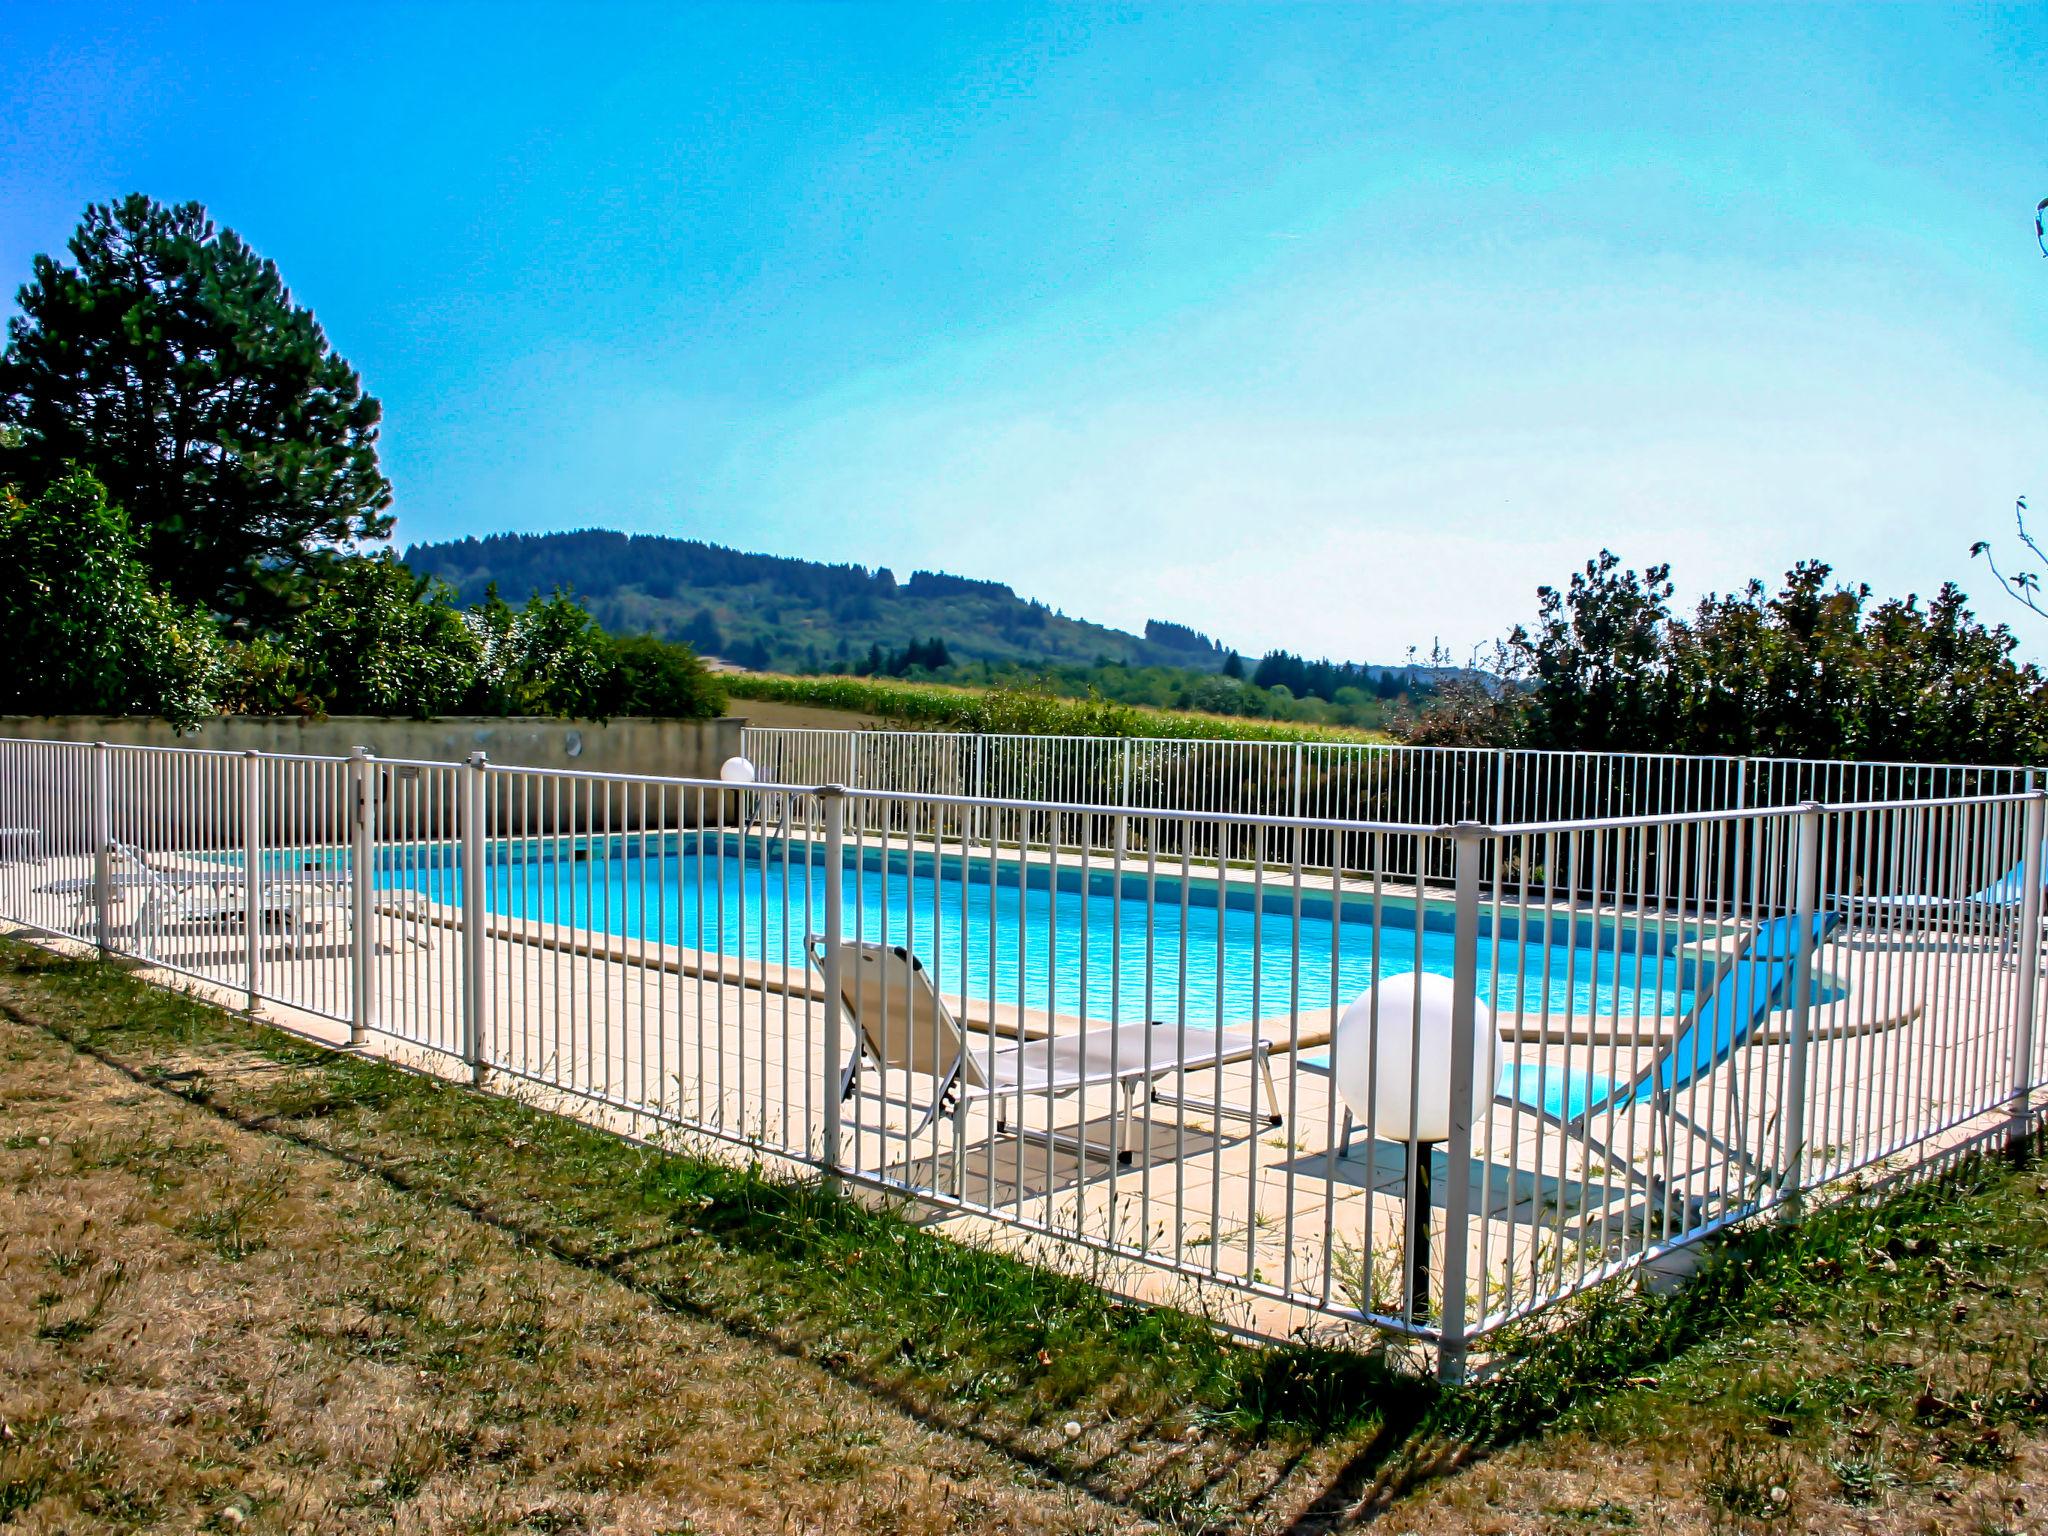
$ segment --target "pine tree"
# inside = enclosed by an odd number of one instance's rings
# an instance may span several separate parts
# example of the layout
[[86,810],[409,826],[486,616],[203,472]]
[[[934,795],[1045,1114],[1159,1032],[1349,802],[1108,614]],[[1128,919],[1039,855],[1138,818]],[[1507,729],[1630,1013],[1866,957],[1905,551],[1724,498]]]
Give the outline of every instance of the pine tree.
[[217,230],[196,202],[167,208],[137,193],[116,204],[91,204],[69,245],[73,266],[42,254],[21,291],[0,370],[0,423],[16,429],[0,452],[0,481],[19,484],[31,495],[62,477],[71,463],[90,468],[128,517],[146,567],[175,597],[259,626],[274,625],[307,602],[339,550],[389,533],[391,491],[376,460],[379,403],[363,393],[358,373],[330,347],[311,312],[294,304],[276,269],[229,230]]

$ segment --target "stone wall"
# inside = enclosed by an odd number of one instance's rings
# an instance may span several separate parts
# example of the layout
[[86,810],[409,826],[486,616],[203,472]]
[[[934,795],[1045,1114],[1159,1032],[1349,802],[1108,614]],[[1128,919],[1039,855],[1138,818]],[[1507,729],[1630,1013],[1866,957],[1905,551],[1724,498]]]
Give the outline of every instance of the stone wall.
[[620,719],[602,723],[537,717],[452,717],[427,721],[378,717],[293,718],[226,716],[182,734],[166,723],[150,717],[0,717],[0,738],[25,738],[140,746],[166,746],[340,757],[359,744],[380,757],[455,763],[482,749],[492,762],[518,766],[574,769],[590,773],[716,779],[723,760],[740,752],[742,716],[702,720]]

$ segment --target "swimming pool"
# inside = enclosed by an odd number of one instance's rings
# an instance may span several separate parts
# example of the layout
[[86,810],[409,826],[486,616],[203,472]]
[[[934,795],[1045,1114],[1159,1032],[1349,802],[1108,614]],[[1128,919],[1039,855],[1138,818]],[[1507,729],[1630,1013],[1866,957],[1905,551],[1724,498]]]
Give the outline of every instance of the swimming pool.
[[[947,994],[1098,1019],[1244,1023],[1299,1008],[1327,1010],[1334,995],[1341,1007],[1375,979],[1416,970],[1452,975],[1451,912],[1438,905],[1349,899],[1335,912],[1328,892],[1304,892],[1296,925],[1294,892],[1230,880],[1220,902],[1215,880],[1124,875],[1120,889],[1113,870],[849,847],[844,875],[843,926],[848,937],[909,947]],[[487,911],[801,967],[805,933],[823,931],[826,878],[821,849],[710,833],[514,841],[488,849]],[[1682,1012],[1691,1005],[1690,961],[1661,951],[1652,936],[1642,952],[1627,926],[1479,939],[1480,997],[1496,1008],[1645,1016]],[[437,902],[461,901],[461,874],[452,850],[384,850],[376,883],[418,890]],[[1663,936],[1665,952],[1685,936],[1673,926]]]

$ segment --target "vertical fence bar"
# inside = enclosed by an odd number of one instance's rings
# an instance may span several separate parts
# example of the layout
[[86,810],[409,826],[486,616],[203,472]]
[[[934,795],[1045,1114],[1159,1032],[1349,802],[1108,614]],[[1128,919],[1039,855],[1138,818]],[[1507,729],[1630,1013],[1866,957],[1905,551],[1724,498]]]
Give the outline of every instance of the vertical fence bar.
[[372,1016],[374,940],[372,901],[372,860],[374,765],[366,748],[359,746],[350,748],[349,763],[351,910],[350,1045],[360,1047],[367,1039]]
[[[973,738],[973,773],[971,794],[977,801],[986,798],[986,765],[985,761],[986,735],[978,732]],[[994,837],[986,831],[988,813],[984,807],[976,806],[969,830],[972,836],[978,839],[985,835]]]
[[94,787],[91,809],[95,926],[95,944],[101,956],[106,957],[112,950],[111,904],[112,898],[112,807],[110,747],[104,742],[95,742],[93,754]]
[[820,1161],[827,1180],[834,1179],[842,1158],[842,1077],[840,1015],[842,995],[840,950],[843,940],[843,875],[845,788],[828,784],[819,791],[823,806],[825,846],[824,896],[823,999],[824,1030],[822,1099],[824,1107],[824,1127]]
[[[1456,826],[1454,875],[1455,915],[1449,1097],[1449,1135],[1444,1148],[1448,1163],[1438,1374],[1445,1383],[1458,1383],[1464,1378],[1469,1304],[1467,1293],[1468,1254],[1472,1211],[1471,1164],[1474,1132],[1473,1091],[1476,1070],[1475,1027],[1478,995],[1477,966],[1481,865],[1487,853],[1488,828],[1468,820]],[[1424,1209],[1418,1220],[1428,1222],[1430,1213]]]
[[486,884],[484,811],[488,765],[486,753],[477,750],[468,757],[461,779],[460,840],[462,935],[462,1053],[474,1083],[483,1085],[486,1075],[483,1042],[487,1031],[485,975]]
[[2036,1016],[2042,923],[2044,837],[2048,837],[2048,796],[2039,790],[2029,790],[2024,811],[2023,892],[2014,952],[2018,968],[2017,1015],[2012,1058],[2012,1121],[2008,1137],[2011,1147],[2018,1151],[2030,1129]]
[[244,925],[247,1009],[252,1015],[256,1012],[262,985],[263,886],[261,821],[262,813],[261,756],[252,749],[244,754],[242,778],[242,851],[244,875]]
[[1791,1201],[1795,1214],[1801,1206],[1804,1178],[1814,947],[1809,941],[1817,915],[1822,807],[1809,799],[1801,804],[1797,817],[1796,880],[1794,899],[1795,929],[1794,1002],[1786,1065],[1783,1114],[1786,1153],[1779,1194]]

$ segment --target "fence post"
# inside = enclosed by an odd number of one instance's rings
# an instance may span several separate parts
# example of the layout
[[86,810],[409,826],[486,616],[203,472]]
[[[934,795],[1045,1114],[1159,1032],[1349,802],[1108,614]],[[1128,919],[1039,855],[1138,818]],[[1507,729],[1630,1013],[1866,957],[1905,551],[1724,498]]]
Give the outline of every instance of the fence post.
[[111,903],[112,899],[112,849],[110,748],[106,742],[95,742],[93,751],[94,781],[91,808],[91,831],[94,853],[93,880],[96,946],[103,959],[112,952]]
[[474,1084],[482,1087],[486,1076],[485,1038],[488,1027],[485,979],[486,880],[484,823],[488,764],[484,751],[471,752],[461,773],[460,857],[462,881],[461,905],[463,940],[462,963],[462,1052]]
[[[974,774],[974,795],[977,800],[987,799],[985,753],[986,735],[978,732],[974,736],[973,770]],[[988,822],[988,812],[986,806],[977,806],[973,818],[973,825],[977,840],[983,840]],[[988,836],[986,840],[993,842],[993,836]]]
[[1795,941],[1794,1002],[1788,1049],[1783,1115],[1786,1154],[1779,1192],[1791,1201],[1795,1215],[1803,1203],[1813,967],[1814,953],[1810,940],[1817,914],[1822,806],[1809,799],[1801,803],[1797,817],[1796,882],[1794,901]]
[[262,807],[260,754],[253,749],[245,752],[242,779],[242,807],[245,910],[244,914],[247,1011],[252,1015],[257,1011],[261,985],[261,945],[264,908],[261,829]]
[[835,1185],[842,1158],[842,1078],[841,1023],[842,994],[840,950],[843,939],[843,877],[845,787],[828,784],[819,790],[823,808],[825,843],[825,901],[822,969],[824,1000],[823,1080],[824,1126],[820,1163],[828,1185]]
[[2048,793],[2031,789],[2026,798],[2024,814],[2023,895],[2014,955],[2019,968],[2018,1007],[2012,1061],[2013,1104],[2008,1143],[2015,1152],[2022,1147],[2030,1130],[2034,1055],[2042,924],[2044,838],[2048,838]]
[[1468,1318],[1467,1280],[1472,1198],[1471,1162],[1474,1136],[1473,1083],[1478,1066],[1474,1041],[1478,992],[1478,943],[1481,867],[1487,851],[1489,827],[1469,821],[1456,824],[1454,879],[1455,907],[1449,1098],[1449,1135],[1444,1145],[1447,1164],[1438,1375],[1449,1385],[1464,1380]]
[[350,749],[349,766],[351,814],[351,1004],[350,1045],[359,1047],[366,1042],[373,1013],[374,956],[373,881],[374,763],[366,748],[359,746]]

